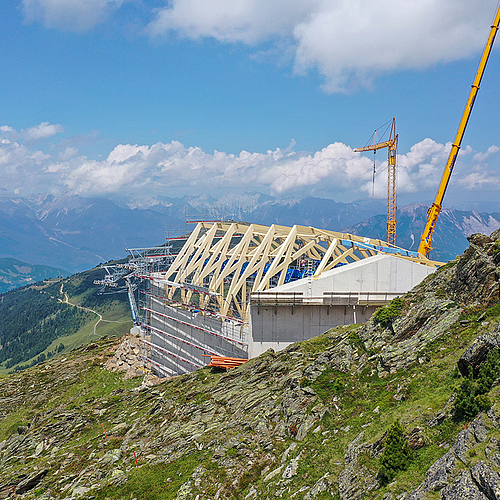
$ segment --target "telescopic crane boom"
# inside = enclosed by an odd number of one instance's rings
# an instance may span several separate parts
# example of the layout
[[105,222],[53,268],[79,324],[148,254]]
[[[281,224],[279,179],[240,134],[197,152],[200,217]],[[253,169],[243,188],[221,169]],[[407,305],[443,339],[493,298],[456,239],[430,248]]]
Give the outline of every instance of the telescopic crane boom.
[[398,137],[396,133],[396,119],[393,117],[389,139],[386,141],[380,142],[360,148],[354,149],[355,152],[374,151],[387,147],[388,149],[388,194],[387,217],[387,241],[389,244],[396,245],[397,232],[396,209],[397,211],[396,198],[396,164]]
[[458,130],[456,137],[451,149],[434,203],[430,207],[427,214],[427,222],[423,233],[418,251],[422,255],[427,257],[432,248],[431,243],[432,237],[438,217],[442,207],[442,203],[448,184],[461,144],[463,137],[475,100],[486,65],[489,57],[500,22],[500,3],[491,29],[489,35],[469,96]]

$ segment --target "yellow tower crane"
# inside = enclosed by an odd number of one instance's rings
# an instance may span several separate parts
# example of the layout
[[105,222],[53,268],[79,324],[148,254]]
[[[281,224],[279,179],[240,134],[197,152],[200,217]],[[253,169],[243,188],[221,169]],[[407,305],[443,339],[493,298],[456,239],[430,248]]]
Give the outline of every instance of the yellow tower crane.
[[378,142],[374,144],[360,148],[354,149],[355,152],[374,151],[387,147],[388,149],[388,186],[387,197],[388,201],[387,210],[387,241],[389,244],[396,245],[397,233],[397,229],[396,212],[397,208],[396,201],[396,161],[397,153],[398,135],[396,132],[396,119],[393,118],[389,137],[388,141]]
[[431,243],[432,237],[438,217],[442,207],[442,203],[448,184],[461,144],[463,137],[472,109],[486,65],[489,57],[500,22],[500,4],[499,4],[495,18],[489,34],[488,40],[481,59],[469,96],[457,133],[455,140],[452,146],[438,190],[435,200],[429,209],[427,215],[427,222],[423,234],[422,233],[418,253],[427,257],[432,248]]

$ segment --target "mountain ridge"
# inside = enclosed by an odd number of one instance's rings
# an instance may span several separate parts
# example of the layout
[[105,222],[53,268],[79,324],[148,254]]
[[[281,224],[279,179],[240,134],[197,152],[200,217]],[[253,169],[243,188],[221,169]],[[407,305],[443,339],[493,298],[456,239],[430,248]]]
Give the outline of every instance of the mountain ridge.
[[63,269],[39,265],[34,265],[11,258],[0,258],[0,293],[4,293],[12,289],[46,279],[69,275],[68,271]]
[[[314,500],[433,500],[494,500],[500,484],[500,407],[499,364],[494,365],[493,381],[465,416],[459,412],[459,402],[475,396],[464,391],[478,383],[487,359],[500,348],[500,229],[489,236],[477,234],[469,237],[470,246],[460,257],[440,268],[402,298],[377,312],[366,324],[339,327],[307,341],[296,343],[277,353],[271,350],[226,373],[208,368],[164,380],[153,380],[149,375],[124,379],[117,370],[110,372],[105,366],[116,366],[126,350],[132,358],[134,348],[121,341],[110,337],[82,346],[68,354],[0,380],[0,497],[55,499],[217,500],[275,498]],[[407,464],[396,461],[397,450],[389,447],[389,434],[409,450]],[[387,481],[382,463],[395,466]]]
[[[71,272],[79,272],[106,261],[124,257],[127,248],[156,246],[164,242],[166,238],[186,234],[193,227],[185,220],[216,219],[227,218],[265,225],[279,224],[290,226],[298,224],[382,239],[386,239],[386,209],[382,203],[372,200],[352,203],[338,203],[333,200],[311,197],[300,200],[279,200],[260,193],[248,193],[241,196],[228,196],[217,199],[207,195],[197,197],[141,199],[128,203],[98,198],[86,198],[69,195],[57,198],[51,195],[38,196],[27,199],[0,198],[0,257],[10,257],[34,264],[63,268]],[[500,213],[485,214],[473,211],[462,211],[443,209],[434,235],[432,259],[444,261],[452,259],[467,247],[467,237],[473,232],[490,232],[500,226]],[[415,251],[425,224],[427,207],[423,205],[411,205],[398,210],[398,245]]]

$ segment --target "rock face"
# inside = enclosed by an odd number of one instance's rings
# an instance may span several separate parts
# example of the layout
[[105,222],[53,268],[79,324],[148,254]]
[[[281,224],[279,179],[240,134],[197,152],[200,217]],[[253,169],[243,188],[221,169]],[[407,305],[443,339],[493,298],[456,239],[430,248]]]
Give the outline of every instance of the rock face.
[[460,358],[457,364],[458,368],[463,376],[467,376],[469,374],[469,370],[472,369],[474,375],[477,375],[481,363],[486,360],[488,352],[492,349],[500,347],[500,325],[494,330],[493,334],[478,336],[472,344],[465,351]]
[[486,304],[493,304],[500,300],[500,288],[499,273],[500,255],[498,242],[500,238],[500,230],[496,230],[490,237],[479,234],[475,234],[469,237],[470,246],[458,261],[455,269],[445,287],[456,299],[465,304],[472,304],[479,302]]
[[[411,500],[460,500],[465,499],[500,500],[500,386],[494,386],[488,395],[493,407],[467,423],[454,421],[454,406],[461,380],[456,368],[477,370],[489,349],[498,345],[500,308],[495,300],[499,273],[500,233],[489,237],[471,236],[471,250],[441,269],[404,297],[402,310],[389,327],[382,327],[373,317],[366,325],[343,326],[274,354],[271,350],[226,373],[206,368],[153,385],[144,383],[145,376],[136,363],[139,354],[137,338],[107,338],[75,350],[69,355],[0,379],[0,498],[60,500],[118,498],[144,500],[165,498],[192,500],[272,499]],[[378,474],[388,428],[399,419],[414,455],[407,471],[400,471],[389,484],[382,484]]]

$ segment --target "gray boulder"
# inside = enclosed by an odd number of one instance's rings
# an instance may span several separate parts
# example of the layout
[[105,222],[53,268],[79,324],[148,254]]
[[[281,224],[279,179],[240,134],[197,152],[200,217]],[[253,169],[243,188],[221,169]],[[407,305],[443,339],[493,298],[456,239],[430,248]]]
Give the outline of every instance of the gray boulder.
[[476,484],[473,480],[469,471],[465,471],[450,485],[443,489],[441,499],[444,500],[490,500],[478,488]]
[[500,475],[483,462],[479,462],[471,468],[471,475],[474,481],[482,492],[486,495],[489,500],[500,500]]
[[469,371],[470,366],[476,376],[479,371],[480,365],[485,361],[489,351],[492,349],[500,347],[500,338],[496,335],[487,334],[478,336],[464,352],[457,363],[458,368],[463,376],[467,376]]

